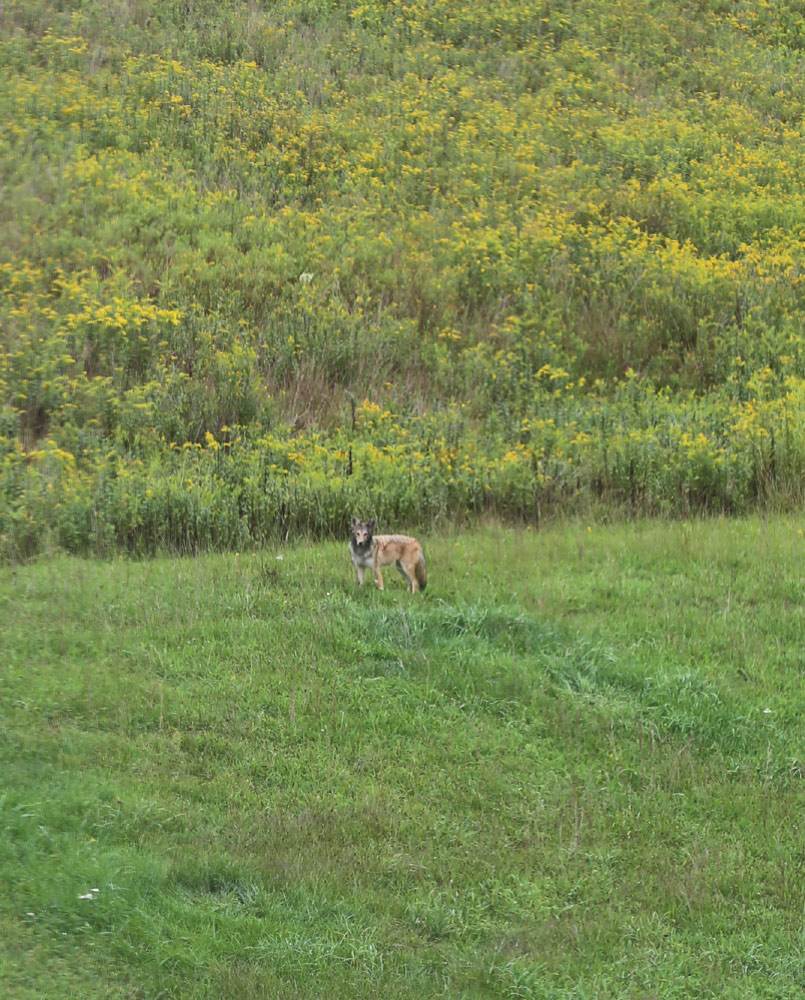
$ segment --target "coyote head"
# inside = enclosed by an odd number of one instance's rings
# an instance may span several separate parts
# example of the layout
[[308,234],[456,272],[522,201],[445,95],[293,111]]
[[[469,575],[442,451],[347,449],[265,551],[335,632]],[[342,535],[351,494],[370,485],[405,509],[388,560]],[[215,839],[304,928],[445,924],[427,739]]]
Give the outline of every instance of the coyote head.
[[366,551],[371,547],[373,534],[376,523],[374,519],[363,521],[353,517],[351,523],[351,541],[354,548],[358,551]]

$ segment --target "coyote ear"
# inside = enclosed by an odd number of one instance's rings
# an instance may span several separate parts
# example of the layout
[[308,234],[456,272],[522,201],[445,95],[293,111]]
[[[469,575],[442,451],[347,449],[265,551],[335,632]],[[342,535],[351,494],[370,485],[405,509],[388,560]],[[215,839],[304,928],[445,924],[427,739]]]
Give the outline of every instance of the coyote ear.
[[370,519],[367,523],[367,528],[371,531],[375,530],[376,524],[376,520],[374,519]]
[[358,523],[358,519],[354,516],[352,516],[351,519],[351,527],[354,528],[356,527]]

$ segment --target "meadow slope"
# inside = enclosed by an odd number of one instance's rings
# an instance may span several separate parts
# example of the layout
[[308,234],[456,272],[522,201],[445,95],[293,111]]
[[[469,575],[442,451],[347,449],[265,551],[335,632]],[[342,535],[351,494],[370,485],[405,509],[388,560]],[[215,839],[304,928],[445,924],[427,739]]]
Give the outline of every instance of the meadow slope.
[[803,522],[794,517],[587,528],[583,522],[538,532],[497,529],[425,539],[431,578],[427,593],[413,600],[395,577],[384,593],[354,588],[344,544],[307,545],[193,559],[97,562],[64,557],[0,571],[3,671],[0,738],[0,983],[8,1000],[76,997],[278,997],[743,998],[794,998],[801,983],[802,710]]
[[631,514],[731,512],[801,507],[805,477],[805,366],[803,304],[805,24],[798,0],[627,0],[504,0],[281,0],[267,4],[222,0],[140,0],[110,5],[92,0],[5,0],[0,15],[0,557],[19,559],[53,546],[77,553],[236,550],[299,533],[334,538],[354,509],[411,524],[494,515],[534,523],[550,511],[601,507]]

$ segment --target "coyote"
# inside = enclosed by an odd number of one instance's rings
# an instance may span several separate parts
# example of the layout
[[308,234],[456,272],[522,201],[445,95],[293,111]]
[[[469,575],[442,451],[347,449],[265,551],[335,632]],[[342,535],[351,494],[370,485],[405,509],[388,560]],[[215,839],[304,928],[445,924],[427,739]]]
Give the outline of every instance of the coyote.
[[350,553],[359,585],[363,585],[366,568],[371,568],[377,587],[381,590],[385,589],[380,567],[394,563],[408,582],[412,593],[425,589],[427,580],[425,561],[421,544],[413,537],[398,534],[390,535],[374,535],[375,520],[363,522],[353,517],[351,524]]

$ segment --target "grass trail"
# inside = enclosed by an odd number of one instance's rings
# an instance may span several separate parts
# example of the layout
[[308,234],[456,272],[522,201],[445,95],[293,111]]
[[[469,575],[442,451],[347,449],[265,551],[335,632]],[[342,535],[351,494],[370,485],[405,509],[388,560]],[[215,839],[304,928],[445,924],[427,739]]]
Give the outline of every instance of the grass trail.
[[183,560],[91,562],[64,558],[1,571],[2,689],[0,696],[0,984],[8,997],[687,997],[794,997],[801,979],[802,664],[805,629],[803,521],[790,518],[603,527],[559,526],[541,533],[495,529],[425,540],[431,583],[422,599],[412,599],[392,573],[385,593],[354,588],[345,545],[321,545]]

